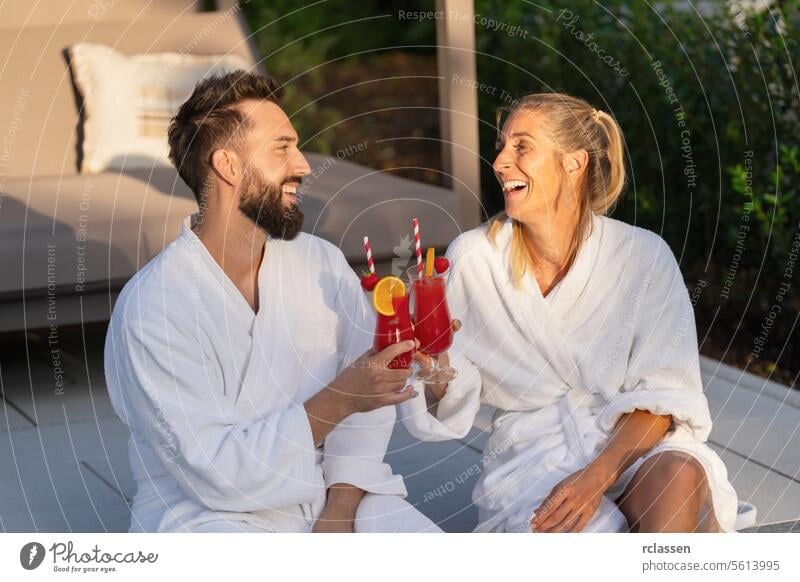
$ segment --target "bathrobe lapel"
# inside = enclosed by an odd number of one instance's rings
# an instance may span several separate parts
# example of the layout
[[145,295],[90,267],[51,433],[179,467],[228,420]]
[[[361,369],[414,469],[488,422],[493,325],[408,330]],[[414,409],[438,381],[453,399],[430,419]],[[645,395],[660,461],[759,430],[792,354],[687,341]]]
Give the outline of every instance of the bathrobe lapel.
[[[291,363],[294,358],[290,352],[293,344],[290,334],[290,321],[295,317],[294,304],[301,297],[295,296],[292,301],[286,300],[293,295],[291,287],[295,282],[293,278],[281,276],[286,248],[284,241],[269,239],[259,274],[259,310],[254,316],[251,351],[237,403],[242,408],[256,411],[287,404],[295,400],[296,387],[300,385],[301,368]],[[303,333],[302,326],[297,326],[291,333]]]
[[585,388],[586,384],[569,347],[569,330],[580,321],[581,315],[591,311],[586,304],[589,298],[584,292],[587,288],[591,274],[597,260],[602,234],[602,222],[594,217],[592,232],[584,244],[574,264],[565,277],[551,293],[556,293],[552,298],[543,296],[534,276],[526,274],[520,287],[514,287],[511,278],[509,246],[511,242],[512,228],[509,220],[498,237],[498,250],[504,259],[495,263],[505,271],[505,284],[500,289],[501,295],[510,308],[510,312],[519,314],[516,323],[525,337],[540,351],[562,382],[564,388]]

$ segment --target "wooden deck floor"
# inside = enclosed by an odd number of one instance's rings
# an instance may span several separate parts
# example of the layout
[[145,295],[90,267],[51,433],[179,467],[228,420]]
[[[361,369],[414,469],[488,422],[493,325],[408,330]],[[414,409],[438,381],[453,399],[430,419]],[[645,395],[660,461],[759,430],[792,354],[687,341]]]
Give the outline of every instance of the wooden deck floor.
[[[105,388],[102,371],[103,333],[90,329],[85,347],[79,333],[63,332],[59,338],[65,385],[57,387],[50,369],[50,350],[45,336],[32,334],[4,339],[0,351],[0,378],[3,395],[0,404],[0,531],[19,532],[45,531],[120,532],[128,529],[129,503],[135,491],[127,461],[127,430],[114,415]],[[758,506],[757,531],[799,531],[800,507],[800,394],[704,358],[702,372],[715,423],[710,442],[727,464],[729,475],[740,497]],[[469,496],[477,478],[487,419],[485,413],[475,430],[465,440],[440,443],[418,443],[399,425],[392,438],[387,460],[405,477],[411,501],[448,531],[470,531],[478,518]],[[444,494],[431,496],[437,489]]]

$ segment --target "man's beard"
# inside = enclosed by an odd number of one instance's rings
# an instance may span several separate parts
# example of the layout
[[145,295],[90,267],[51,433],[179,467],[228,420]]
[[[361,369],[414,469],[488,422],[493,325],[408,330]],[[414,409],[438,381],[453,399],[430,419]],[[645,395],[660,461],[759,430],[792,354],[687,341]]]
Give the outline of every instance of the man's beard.
[[[239,210],[270,236],[278,239],[291,240],[297,237],[303,225],[304,215],[296,202],[286,209],[283,203],[282,184],[276,184],[266,181],[255,168],[245,168],[240,186],[240,195]],[[294,176],[287,178],[286,182],[296,183],[299,187],[303,177]]]

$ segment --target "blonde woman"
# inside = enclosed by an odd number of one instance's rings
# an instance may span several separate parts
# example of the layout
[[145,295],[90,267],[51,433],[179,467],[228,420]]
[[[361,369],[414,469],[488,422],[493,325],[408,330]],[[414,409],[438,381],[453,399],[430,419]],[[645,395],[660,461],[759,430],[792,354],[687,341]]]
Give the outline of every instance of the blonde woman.
[[695,325],[687,290],[671,250],[658,235],[604,216],[622,193],[625,180],[623,136],[614,118],[579,99],[560,94],[532,94],[519,100],[500,132],[494,170],[505,196],[505,210],[483,225],[458,237],[447,251],[452,266],[447,292],[452,314],[463,322],[450,361],[461,373],[449,386],[434,386],[429,391],[436,405],[415,398],[400,406],[406,427],[418,438],[433,440],[463,437],[470,430],[481,402],[497,407],[483,459],[484,469],[472,496],[481,520],[476,531],[731,531],[737,528],[737,497],[721,460],[706,443],[712,423],[701,383]]

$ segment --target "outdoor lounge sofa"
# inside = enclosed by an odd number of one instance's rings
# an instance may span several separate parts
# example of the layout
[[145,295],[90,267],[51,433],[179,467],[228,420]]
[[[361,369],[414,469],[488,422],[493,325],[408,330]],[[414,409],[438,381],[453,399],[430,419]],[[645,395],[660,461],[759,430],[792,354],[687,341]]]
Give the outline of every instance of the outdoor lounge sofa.
[[[79,172],[83,123],[80,94],[73,85],[66,48],[79,41],[110,45],[123,54],[175,52],[203,55],[235,53],[260,69],[242,14],[235,7],[222,12],[194,12],[191,1],[175,0],[173,13],[146,13],[141,18],[129,7],[123,19],[111,4],[82,2],[84,13],[47,24],[0,22],[0,52],[5,58],[0,86],[0,311],[0,332],[108,320],[115,299],[125,282],[178,234],[182,218],[196,210],[195,197],[170,166],[84,175]],[[418,183],[350,163],[344,158],[307,154],[316,176],[301,206],[306,215],[305,229],[338,245],[352,263],[364,262],[362,238],[368,233],[376,261],[391,259],[395,247],[409,239],[411,216],[417,216],[426,228],[424,244],[443,249],[463,228],[467,199],[451,190]],[[108,9],[99,19],[91,11],[98,6]],[[363,136],[369,140],[387,136]]]

